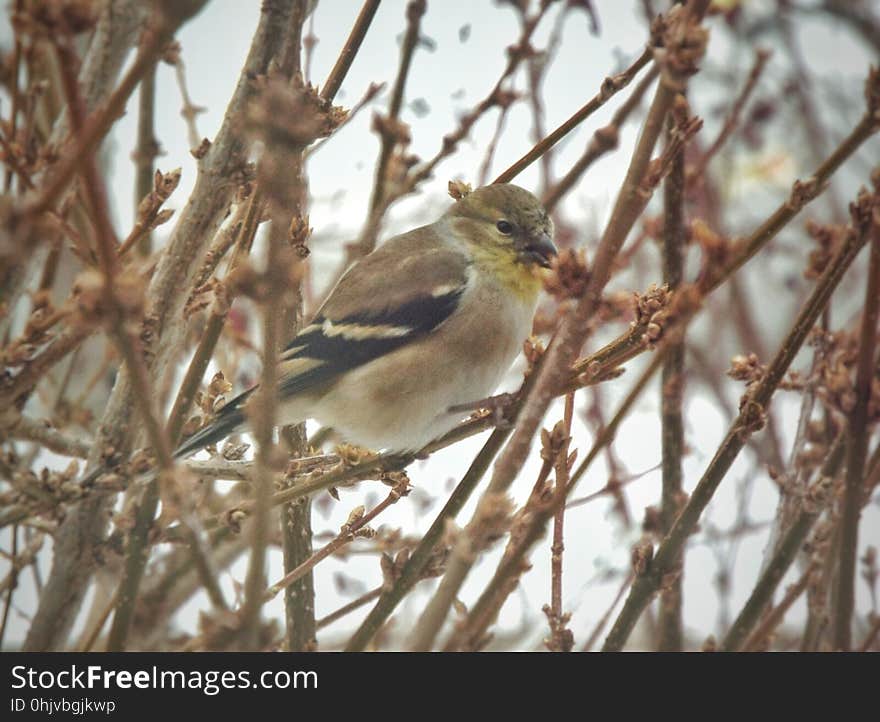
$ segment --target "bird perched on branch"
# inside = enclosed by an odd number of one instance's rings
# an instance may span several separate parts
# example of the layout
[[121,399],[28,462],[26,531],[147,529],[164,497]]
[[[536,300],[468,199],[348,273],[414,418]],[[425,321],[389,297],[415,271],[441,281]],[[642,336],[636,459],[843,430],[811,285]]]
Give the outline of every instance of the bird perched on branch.
[[[348,269],[309,325],[302,329],[279,357],[278,422],[291,425],[311,417],[339,432],[348,441],[376,450],[410,451],[419,449],[455,426],[462,418],[461,408],[491,395],[529,335],[541,285],[540,269],[549,267],[556,250],[552,241],[553,223],[537,198],[526,190],[508,183],[482,187],[458,199],[435,223],[393,237]],[[175,455],[186,456],[241,429],[246,422],[246,404],[255,389],[248,390],[221,408],[214,421],[185,441]]]

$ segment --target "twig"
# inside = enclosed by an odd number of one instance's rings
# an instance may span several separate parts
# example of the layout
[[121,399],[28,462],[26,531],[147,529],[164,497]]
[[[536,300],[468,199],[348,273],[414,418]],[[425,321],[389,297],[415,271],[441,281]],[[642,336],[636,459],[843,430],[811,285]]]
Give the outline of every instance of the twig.
[[605,642],[604,651],[614,651],[621,649],[644,608],[663,583],[666,575],[674,569],[676,561],[687,539],[748,437],[761,427],[764,411],[792,361],[821,313],[840,279],[866,240],[861,234],[851,233],[824,273],[801,310],[792,328],[765,374],[748,392],[743,401],[740,412],[693,492],[691,497],[658,549],[647,571],[636,578],[626,602]]
[[614,438],[618,428],[661,365],[662,356],[658,353],[634,383],[632,387],[609,422],[595,438],[589,451],[579,466],[571,475],[564,494],[554,496],[550,503],[537,508],[526,526],[511,537],[508,546],[491,579],[476,602],[471,608],[467,617],[446,644],[446,651],[458,649],[477,649],[484,638],[485,632],[495,619],[504,602],[515,587],[515,583],[525,568],[524,560],[535,543],[540,539],[549,520],[570,495],[591,464]]
[[633,574],[631,570],[621,585],[611,604],[596,624],[580,651],[590,652],[610,618],[613,611],[619,603],[632,581]]
[[[502,534],[511,523],[508,505],[503,497],[496,497],[494,506],[486,505],[483,513],[475,514],[465,529],[458,532],[444,574],[431,599],[425,606],[412,630],[406,645],[408,651],[430,651],[453,605],[473,561],[480,552],[484,551],[492,537]],[[544,490],[547,479],[553,468],[552,459],[545,458],[534,486],[533,495],[540,495]]]
[[196,122],[196,117],[206,109],[194,104],[190,96],[186,80],[185,66],[180,51],[174,54],[175,77],[181,97],[182,105],[180,113],[184,119],[187,129],[188,143],[191,150],[197,149],[201,141]]
[[701,178],[709,163],[731,136],[739,123],[741,115],[746,103],[754,90],[766,64],[771,55],[770,51],[758,48],[755,52],[754,62],[744,86],[733,103],[721,129],[715,139],[701,156],[697,162],[688,172],[688,178]]
[[[399,126],[399,117],[404,97],[405,87],[415,49],[419,41],[421,21],[427,9],[426,0],[410,0],[406,8],[407,25],[401,47],[399,65],[390,97],[387,116],[374,116],[374,126],[380,135],[381,145],[370,202],[369,213],[371,217],[381,212],[386,193],[385,189],[388,178],[388,164],[396,147],[401,141],[401,132]],[[375,245],[375,234],[367,234],[358,245],[358,255],[365,255],[371,251]],[[368,220],[367,227],[372,225]]]
[[6,598],[0,623],[0,649],[3,649],[3,642],[5,638],[9,614],[11,609],[13,596],[18,584],[18,576],[20,571],[18,555],[18,526],[14,525],[11,532],[12,539],[10,553],[11,566],[8,578],[9,582],[6,588]]
[[876,617],[859,650],[861,652],[868,652],[880,634],[880,617]]
[[842,503],[841,532],[836,588],[833,633],[833,644],[836,649],[847,651],[851,649],[852,619],[855,602],[855,581],[858,544],[858,530],[864,492],[864,475],[869,436],[869,406],[876,366],[875,361],[878,319],[880,315],[880,169],[875,180],[876,206],[869,221],[870,229],[859,229],[857,233],[872,235],[869,266],[858,351],[854,392],[855,404],[849,419],[849,432],[844,495]]
[[798,581],[787,590],[782,600],[765,617],[759,625],[742,645],[743,651],[760,651],[765,642],[782,620],[789,609],[806,589],[815,569],[811,566],[806,570]]
[[[379,83],[371,82],[367,89],[362,96],[349,110],[344,120],[337,127],[332,137],[336,136],[342,128],[351,123],[365,107],[366,107],[383,91],[386,85],[384,82]],[[330,141],[330,137],[321,139],[305,150],[304,155],[304,159],[311,159],[316,153]]]
[[750,594],[749,598],[728,631],[721,645],[721,650],[734,651],[744,647],[744,642],[771,600],[776,589],[801,548],[809,533],[828,501],[830,489],[843,461],[846,444],[842,434],[829,451],[814,485],[806,491],[797,514],[775,547],[773,555],[764,567]]
[[571,423],[573,414],[574,394],[570,393],[565,396],[565,407],[563,423],[564,435],[554,461],[555,481],[553,496],[559,499],[553,520],[553,538],[551,548],[551,604],[543,608],[550,627],[550,638],[544,642],[549,650],[559,652],[572,650],[574,639],[567,625],[571,615],[564,612],[562,599],[563,585],[564,521],[566,506],[563,502],[567,492],[571,467],[574,461],[574,455],[569,456],[571,436]]
[[[685,380],[684,369],[685,351],[683,334],[666,348],[661,380],[661,439],[662,457],[661,530],[664,535],[669,531],[682,503],[682,468],[685,446],[682,408]],[[685,257],[684,226],[685,158],[682,150],[673,159],[672,168],[664,183],[663,273],[664,281],[673,292],[679,287],[683,279]],[[681,651],[683,642],[682,598],[682,579],[680,574],[671,584],[664,588],[660,598],[658,651]],[[679,566],[683,566],[683,560],[678,559]]]
[[130,68],[106,102],[85,121],[72,146],[59,160],[50,177],[38,196],[26,208],[23,215],[33,217],[52,208],[80,168],[83,161],[93,153],[100,141],[119,117],[129,97],[146,73],[155,65],[163,48],[180,26],[200,11],[208,0],[186,0],[182,2],[163,2],[157,9],[152,23],[145,34],[139,51]]
[[384,587],[380,586],[363,594],[361,596],[322,618],[317,620],[316,625],[317,629],[321,629],[331,624],[379,597]]
[[[314,576],[308,569],[293,583],[284,589],[287,649],[291,651],[312,651],[317,648],[316,636]],[[304,498],[282,506],[280,514],[284,571],[289,572],[301,565],[314,554],[311,518],[312,512],[312,499]],[[304,424],[282,427],[281,435],[293,455],[300,456],[309,448]],[[295,480],[288,483],[295,484]]]
[[[131,646],[146,649],[150,638],[156,635],[180,607],[204,588],[204,582],[197,569],[194,557],[186,545],[181,545],[153,560],[144,580],[137,604],[131,635]],[[211,563],[216,570],[226,569],[247,550],[248,530],[241,534],[234,534],[228,529],[221,529],[209,535]]]
[[430,560],[435,548],[445,532],[448,520],[455,518],[481,480],[493,458],[509,435],[509,428],[497,428],[491,435],[471,464],[468,470],[406,563],[400,575],[391,587],[383,591],[376,605],[359,627],[346,645],[345,651],[363,651],[396,607],[399,602],[422,577],[422,573]]
[[493,134],[486,148],[483,160],[477,175],[477,186],[487,185],[489,174],[498,143],[502,135],[511,104],[503,104],[500,109]]
[[505,183],[509,182],[535,161],[543,155],[559,141],[601,107],[620,90],[626,87],[631,81],[653,58],[653,50],[648,46],[631,66],[621,73],[606,77],[598,93],[567,120],[539,142],[523,156],[503,172],[495,179],[493,183]]
[[380,3],[380,0],[365,0],[360,12],[342,50],[321,91],[321,98],[331,102],[335,97],[352,63],[369,28]]
[[0,389],[0,405],[13,405],[31,392],[47,371],[73,351],[86,339],[94,333],[95,329],[83,324],[65,330],[55,337],[42,352],[30,360],[24,368],[10,381]]
[[[19,82],[22,54],[22,44],[20,32],[15,32],[10,75],[11,86],[8,91],[11,98],[11,105],[9,121],[9,138],[15,141],[17,130],[18,117],[21,101],[21,90]],[[8,167],[5,176],[5,193],[10,194],[12,185],[13,169]],[[24,0],[15,0],[14,12],[19,15],[23,12]],[[0,645],[2,645],[2,635],[0,635]],[[7,158],[10,156],[7,151]]]
[[369,538],[373,533],[368,526],[378,515],[410,492],[408,479],[404,478],[391,490],[386,498],[364,515],[363,507],[358,507],[350,514],[348,519],[334,539],[294,569],[289,572],[280,580],[264,591],[264,602],[270,601],[282,590],[287,588],[313,569],[318,563],[361,536]]
[[[155,136],[154,123],[155,110],[156,64],[153,64],[146,72],[141,82],[138,107],[137,140],[134,156],[136,171],[135,176],[134,205],[137,209],[141,201],[153,190],[154,160],[160,153],[160,146]],[[141,256],[148,256],[152,248],[152,238],[148,231],[141,238],[138,244],[138,251]]]
[[89,633],[88,633],[78,651],[83,652],[90,652],[93,648],[99,637],[101,632],[114,609],[117,601],[117,597],[115,593],[110,598],[104,607]]
[[[184,376],[167,423],[168,435],[175,445],[179,442],[181,432],[221,334],[231,303],[235,296],[232,290],[226,287],[222,296],[216,295],[198,345]],[[262,205],[261,193],[258,187],[253,189],[246,205],[239,206],[246,209],[238,227],[233,254],[228,266],[227,276],[236,269],[243,256],[249,253],[256,233],[259,221],[259,210]]]
[[[267,302],[263,308],[264,340],[262,379],[257,394],[253,416],[254,434],[257,445],[255,476],[254,513],[249,564],[245,581],[245,596],[242,612],[242,647],[247,650],[260,649],[260,615],[262,593],[265,586],[265,560],[268,543],[270,518],[274,443],[273,438],[277,405],[277,361],[281,332],[280,325],[281,315]],[[270,286],[269,299],[277,299],[281,296],[284,279],[280,266],[281,256],[281,245],[286,228],[279,228],[274,221],[270,232],[265,274]]]
[[617,147],[619,140],[619,131],[630,115],[640,104],[645,94],[659,74],[659,68],[655,63],[635,87],[627,99],[615,112],[609,124],[596,130],[590,140],[585,151],[564,176],[546,190],[542,199],[542,203],[548,212],[552,212],[561,200],[575,185],[594,162],[603,155]]
[[47,449],[63,455],[80,458],[86,458],[90,450],[90,444],[73,437],[69,437],[54,428],[46,422],[43,422],[26,417],[20,417],[14,427],[9,430],[10,437],[35,441]]
[[810,202],[824,190],[831,175],[872,135],[880,128],[880,70],[872,67],[866,80],[865,91],[868,106],[865,113],[850,133],[806,180],[795,182],[790,197],[765,221],[747,237],[737,244],[732,259],[715,273],[709,273],[700,283],[701,291],[713,290],[747,262]]

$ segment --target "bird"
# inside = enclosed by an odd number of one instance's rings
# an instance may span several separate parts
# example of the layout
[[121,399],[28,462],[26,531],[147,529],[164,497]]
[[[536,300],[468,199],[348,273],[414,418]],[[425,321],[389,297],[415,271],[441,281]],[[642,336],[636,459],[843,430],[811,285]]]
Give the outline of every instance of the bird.
[[[544,275],[556,254],[553,221],[534,194],[514,184],[494,184],[475,189],[456,200],[437,221],[390,238],[348,268],[309,323],[300,330],[278,358],[278,423],[287,425],[311,418],[335,430],[346,442],[375,451],[416,452],[463,421],[463,408],[471,407],[494,392],[530,334]],[[256,385],[220,407],[213,421],[183,442],[174,455],[183,458],[245,429],[247,422],[247,405],[256,390]]]

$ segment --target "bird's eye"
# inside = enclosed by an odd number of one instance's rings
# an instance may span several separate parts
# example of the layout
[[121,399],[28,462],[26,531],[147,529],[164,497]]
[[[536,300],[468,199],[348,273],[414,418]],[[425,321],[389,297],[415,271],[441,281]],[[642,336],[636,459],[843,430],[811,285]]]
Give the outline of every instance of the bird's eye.
[[513,227],[511,223],[507,221],[502,219],[496,223],[496,227],[499,232],[505,235],[509,235],[513,232]]

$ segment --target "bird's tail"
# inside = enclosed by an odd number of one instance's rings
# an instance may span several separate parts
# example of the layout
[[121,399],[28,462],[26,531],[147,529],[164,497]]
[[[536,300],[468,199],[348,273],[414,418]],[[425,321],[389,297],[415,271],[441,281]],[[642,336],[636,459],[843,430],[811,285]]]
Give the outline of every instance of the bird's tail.
[[[233,433],[243,425],[246,419],[242,404],[255,389],[250,389],[236,397],[222,407],[213,422],[183,441],[174,453],[174,458],[181,458],[194,453],[211,444],[217,443]],[[90,486],[103,474],[108,473],[108,468],[102,465],[94,469],[80,480],[79,485],[84,486]]]
[[233,433],[243,425],[246,419],[243,409],[243,403],[255,389],[250,389],[231,400],[220,409],[214,421],[185,440],[177,449],[174,454],[174,458],[182,458],[198,451],[207,446],[221,441]]

